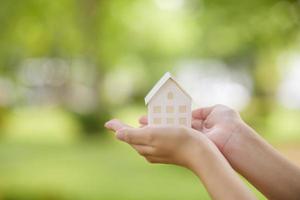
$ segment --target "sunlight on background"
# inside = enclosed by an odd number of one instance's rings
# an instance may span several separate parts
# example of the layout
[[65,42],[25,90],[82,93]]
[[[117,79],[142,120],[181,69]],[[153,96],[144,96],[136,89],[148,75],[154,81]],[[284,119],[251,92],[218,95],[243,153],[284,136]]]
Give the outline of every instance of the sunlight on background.
[[104,89],[103,93],[109,102],[115,105],[118,105],[127,103],[131,103],[132,95],[133,97],[134,93],[139,91],[145,87],[145,83],[147,82],[147,77],[145,73],[144,69],[137,65],[133,62],[128,62],[130,63],[126,63],[116,70],[113,70],[105,76],[104,83],[103,82]]
[[280,102],[281,103],[288,108],[295,109],[300,109],[300,54],[296,54],[292,55],[288,56],[290,57],[281,58],[279,65],[283,77],[278,90],[278,98]]
[[165,10],[177,10],[181,8],[184,4],[185,0],[155,0],[156,3],[160,9]]
[[179,81],[184,85],[187,90],[191,95],[194,101],[196,107],[202,107],[211,106],[217,104],[222,104],[227,105],[235,109],[240,110],[244,109],[248,105],[250,101],[251,95],[252,81],[250,77],[248,76],[246,71],[231,70],[226,64],[221,61],[215,60],[197,60],[195,61],[185,61],[179,64],[176,73]]

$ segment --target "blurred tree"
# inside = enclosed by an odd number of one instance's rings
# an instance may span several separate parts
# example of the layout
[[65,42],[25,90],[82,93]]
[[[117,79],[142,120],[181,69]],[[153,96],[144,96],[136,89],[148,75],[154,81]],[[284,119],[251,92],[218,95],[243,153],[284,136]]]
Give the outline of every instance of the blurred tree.
[[[25,2],[15,0],[1,1],[0,14],[0,22],[2,26],[0,33],[0,68],[2,76],[7,76],[14,80],[22,67],[21,63],[28,58],[59,58],[67,61],[79,59],[84,60],[92,66],[96,66],[95,77],[87,86],[93,90],[99,106],[89,113],[78,115],[82,122],[90,121],[96,124],[99,117],[101,126],[103,122],[107,119],[111,108],[103,95],[104,77],[113,70],[130,66],[128,60],[136,60],[144,70],[140,70],[146,75],[144,88],[151,87],[150,83],[157,79],[163,71],[170,70],[175,63],[184,58],[212,58],[221,59],[229,63],[233,67],[244,67],[251,71],[254,82],[254,101],[251,107],[257,108],[253,115],[269,116],[277,83],[276,66],[275,60],[280,52],[292,45],[299,35],[300,4],[295,0],[255,0],[246,2],[234,0],[225,1],[187,0],[170,1],[156,0],[137,1],[121,0],[106,1],[102,0],[67,0],[55,1],[29,0]],[[140,102],[145,92],[139,89],[132,93],[135,102]],[[91,125],[87,123],[86,127],[94,127],[93,130],[100,129],[100,125]],[[82,64],[82,68],[88,68],[88,64]],[[268,76],[271,71],[273,76]],[[90,77],[84,77],[87,81]]]

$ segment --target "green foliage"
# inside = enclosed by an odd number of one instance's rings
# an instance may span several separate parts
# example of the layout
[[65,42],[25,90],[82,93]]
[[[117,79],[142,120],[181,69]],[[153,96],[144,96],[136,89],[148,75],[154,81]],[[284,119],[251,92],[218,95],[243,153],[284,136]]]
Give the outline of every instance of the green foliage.
[[4,138],[2,139],[22,142],[37,143],[56,143],[69,144],[79,139],[78,137],[81,130],[77,122],[69,114],[57,109],[24,108],[22,109],[16,109],[6,116],[3,129]]
[[52,145],[44,146],[38,145],[2,144],[0,148],[0,176],[1,180],[0,187],[2,195],[2,199],[47,199],[63,200],[108,199],[115,200],[156,199],[160,200],[171,199],[209,199],[208,194],[197,178],[191,173],[185,169],[173,166],[161,165],[150,165],[125,144],[108,141],[104,142],[90,142],[66,147]]
[[56,1],[49,0],[2,0],[0,10],[0,181],[0,199],[207,199],[209,195],[193,176],[178,168],[161,166],[148,166],[130,150],[102,136],[103,143],[84,143],[85,139],[94,137],[95,133],[104,135],[103,126],[104,122],[112,117],[122,118],[126,122],[136,126],[138,117],[146,112],[143,98],[151,87],[165,71],[172,71],[181,61],[190,60],[212,59],[226,63],[231,71],[237,68],[247,71],[253,83],[251,101],[242,114],[251,125],[267,137],[277,141],[298,139],[299,125],[299,111],[286,109],[278,105],[276,98],[279,82],[283,75],[277,66],[278,58],[284,51],[299,51],[299,35],[300,3],[295,0],[255,0],[247,1],[229,0],[225,1],[213,0],[63,0]]

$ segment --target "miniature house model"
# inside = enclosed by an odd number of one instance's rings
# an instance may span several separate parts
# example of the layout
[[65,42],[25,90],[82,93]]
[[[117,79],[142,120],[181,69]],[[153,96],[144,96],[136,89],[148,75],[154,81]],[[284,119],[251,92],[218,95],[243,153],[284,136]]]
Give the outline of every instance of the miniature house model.
[[145,102],[148,107],[148,124],[151,125],[177,125],[175,126],[181,125],[191,127],[191,107],[192,99],[178,83],[172,76],[168,71],[157,83],[148,94],[145,98]]

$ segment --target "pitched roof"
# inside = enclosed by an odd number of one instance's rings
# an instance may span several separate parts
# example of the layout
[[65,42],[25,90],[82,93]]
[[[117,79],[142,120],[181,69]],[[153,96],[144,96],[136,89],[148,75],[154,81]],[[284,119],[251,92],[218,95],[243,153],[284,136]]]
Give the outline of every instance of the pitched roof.
[[147,105],[151,100],[154,96],[166,82],[170,79],[179,87],[179,89],[191,99],[192,99],[190,95],[185,91],[171,74],[172,73],[168,72],[164,74],[164,75],[155,85],[150,91],[145,98],[145,104]]

